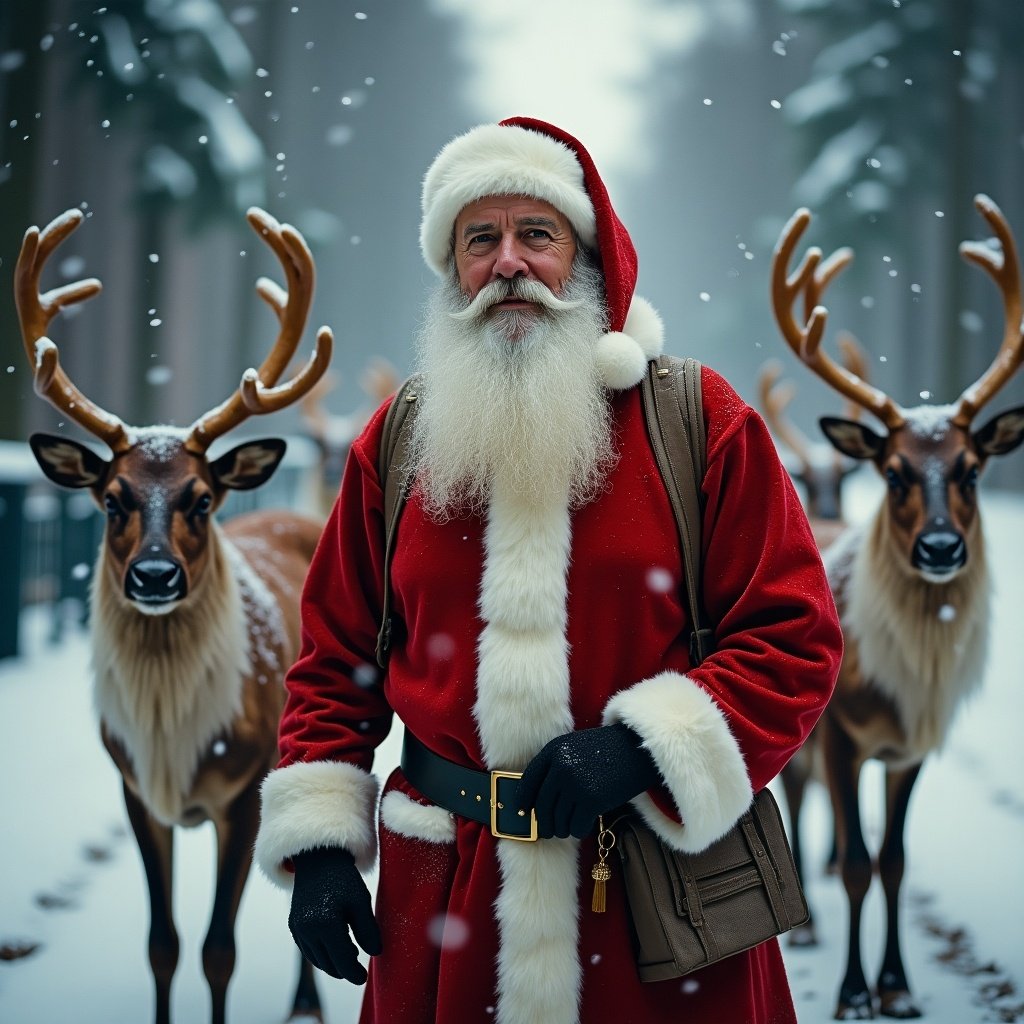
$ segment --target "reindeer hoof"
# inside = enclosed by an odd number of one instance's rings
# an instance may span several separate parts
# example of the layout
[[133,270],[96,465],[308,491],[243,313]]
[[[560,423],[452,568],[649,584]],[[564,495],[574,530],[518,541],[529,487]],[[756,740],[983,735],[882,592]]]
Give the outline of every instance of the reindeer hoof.
[[880,1014],[885,1017],[900,1019],[915,1019],[922,1016],[922,1012],[914,1001],[910,993],[905,990],[880,993]]
[[790,931],[788,941],[788,945],[792,948],[805,948],[816,947],[818,943],[816,932],[813,922],[809,921],[807,923],[797,926]]
[[834,1016],[835,1020],[869,1020],[874,1018],[872,999],[870,993],[866,991],[851,994],[841,994],[839,1002]]
[[287,1024],[323,1024],[324,1019],[320,1010],[303,1010],[292,1014],[288,1019]]

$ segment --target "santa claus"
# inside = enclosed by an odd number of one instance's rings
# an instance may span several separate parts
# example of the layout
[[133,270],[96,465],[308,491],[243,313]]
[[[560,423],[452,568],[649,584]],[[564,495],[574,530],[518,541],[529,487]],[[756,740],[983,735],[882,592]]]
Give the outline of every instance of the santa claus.
[[[395,625],[386,673],[376,669],[375,649],[383,599],[385,528],[378,460],[386,402],[352,448],[342,487],[308,576],[303,599],[303,649],[287,678],[288,700],[280,731],[281,763],[265,782],[256,860],[270,877],[294,888],[289,923],[303,953],[324,971],[360,984],[367,979],[350,934],[371,958],[362,1024],[645,1022],[783,1022],[796,1020],[778,944],[773,940],[682,979],[640,983],[620,879],[607,883],[607,913],[591,912],[596,818],[630,802],[667,843],[686,852],[702,849],[726,832],[806,738],[831,693],[841,654],[841,637],[826,578],[799,502],[760,419],[715,371],[701,371],[708,457],[703,485],[703,599],[715,629],[716,651],[693,667],[677,529],[645,428],[638,383],[663,346],[662,320],[650,305],[634,295],[637,257],[589,155],[576,139],[544,122],[517,118],[472,129],[443,148],[423,180],[421,248],[439,280],[418,339],[419,386],[409,466],[415,481],[401,519],[390,574]],[[391,773],[379,802],[371,760],[397,714],[407,731],[403,767]],[[362,875],[378,854],[381,874],[374,910]],[[502,784],[492,811],[490,785]]]

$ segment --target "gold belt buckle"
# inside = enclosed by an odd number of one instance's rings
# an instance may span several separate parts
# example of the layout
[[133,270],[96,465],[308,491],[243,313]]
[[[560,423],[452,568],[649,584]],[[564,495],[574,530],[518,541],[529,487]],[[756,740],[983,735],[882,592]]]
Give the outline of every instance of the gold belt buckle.
[[[523,772],[490,771],[490,832],[495,838],[531,842],[538,841],[538,828],[535,810],[531,808],[530,813],[530,835],[517,835],[500,832],[497,826],[497,817],[499,808],[498,795],[498,780],[504,778],[517,780],[522,778]],[[521,810],[519,814],[525,814]]]

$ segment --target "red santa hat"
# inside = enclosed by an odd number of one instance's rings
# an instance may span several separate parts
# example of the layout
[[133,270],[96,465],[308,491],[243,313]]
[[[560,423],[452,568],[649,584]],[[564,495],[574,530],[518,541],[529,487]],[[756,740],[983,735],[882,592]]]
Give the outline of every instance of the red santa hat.
[[581,243],[597,255],[605,284],[608,330],[598,341],[597,361],[608,387],[621,390],[639,383],[648,362],[663,351],[663,326],[659,315],[647,301],[634,295],[637,273],[637,258],[630,237],[614,211],[606,189],[590,155],[578,140],[553,125],[527,117],[513,117],[496,124],[478,126],[448,143],[437,156],[423,180],[420,246],[427,264],[442,278],[448,274],[455,219],[466,205],[489,195],[526,195],[549,202],[569,220]]

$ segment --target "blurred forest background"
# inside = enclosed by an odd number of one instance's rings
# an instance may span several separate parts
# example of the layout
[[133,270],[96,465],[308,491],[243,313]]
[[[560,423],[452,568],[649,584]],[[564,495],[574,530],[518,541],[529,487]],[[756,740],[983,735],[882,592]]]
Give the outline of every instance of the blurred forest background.
[[[778,356],[799,390],[792,414],[807,432],[840,402],[783,348],[767,301],[770,254],[782,225],[799,204],[815,213],[805,244],[855,247],[856,260],[830,290],[831,325],[852,330],[869,353],[869,378],[904,405],[951,401],[989,365],[1003,333],[1002,306],[990,278],[958,257],[958,242],[991,234],[971,202],[977,191],[992,196],[1024,239],[1024,0],[523,0],[514,6],[458,0],[2,0],[0,27],[0,438],[23,440],[32,429],[57,429],[59,415],[33,394],[12,300],[12,275],[22,233],[75,206],[88,218],[48,267],[48,286],[95,275],[105,292],[50,327],[66,369],[87,395],[131,423],[187,423],[233,391],[245,367],[261,362],[277,326],[253,290],[257,275],[282,276],[273,258],[244,221],[252,203],[303,230],[318,261],[318,285],[305,352],[321,322],[335,328],[338,387],[326,401],[339,414],[366,402],[357,379],[370,356],[383,355],[404,373],[430,274],[418,252],[419,186],[424,170],[445,140],[475,124],[519,113],[551,120],[579,137],[594,155],[641,257],[639,289],[665,315],[670,352],[695,355],[726,374],[751,403],[761,363]],[[1012,456],[989,467],[988,485],[1024,488],[1024,459]],[[295,409],[264,423],[248,421],[242,434],[297,431]],[[1024,373],[981,416],[1024,402]]]

